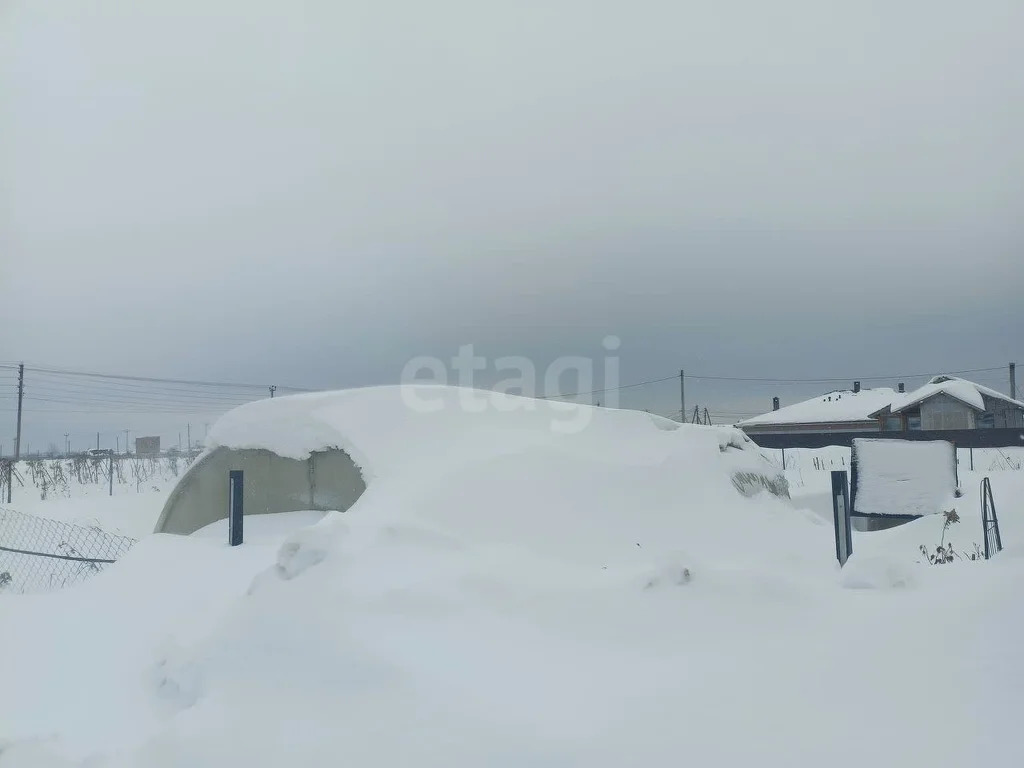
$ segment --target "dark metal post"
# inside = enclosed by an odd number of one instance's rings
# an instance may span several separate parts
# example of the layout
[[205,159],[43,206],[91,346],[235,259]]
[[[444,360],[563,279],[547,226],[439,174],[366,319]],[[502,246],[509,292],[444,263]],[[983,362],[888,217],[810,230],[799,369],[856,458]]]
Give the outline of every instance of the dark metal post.
[[973,446],[969,448],[970,468],[970,469],[973,473],[974,469],[973,450]]
[[229,470],[229,546],[237,546],[243,543],[243,470]]
[[837,559],[842,567],[853,552],[852,542],[851,513],[847,473],[841,470],[831,471],[836,550]]
[[114,467],[113,465],[114,455],[112,451],[108,455],[109,479],[109,495],[112,496],[113,486],[113,477]]

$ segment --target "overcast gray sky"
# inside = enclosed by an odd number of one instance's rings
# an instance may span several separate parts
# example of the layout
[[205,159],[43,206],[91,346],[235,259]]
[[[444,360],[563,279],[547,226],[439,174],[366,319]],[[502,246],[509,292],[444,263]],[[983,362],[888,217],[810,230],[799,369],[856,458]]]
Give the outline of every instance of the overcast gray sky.
[[[1016,0],[880,2],[505,2],[357,3],[9,0],[0,4],[0,361],[146,376],[332,387],[394,382],[412,355],[452,356],[466,342],[485,355],[526,354],[542,366],[557,355],[599,355],[605,334],[621,336],[622,382],[665,377],[682,368],[705,375],[794,378],[990,368],[1024,356],[1024,47],[1024,5]],[[38,403],[28,433],[40,444],[59,433],[131,428],[168,434],[187,416],[85,414],[68,396]],[[826,387],[693,381],[691,402],[739,412],[810,394]],[[679,407],[672,382],[623,394],[623,404],[666,411]],[[0,381],[0,419],[10,419],[10,375]],[[974,377],[1005,390],[1002,371]]]

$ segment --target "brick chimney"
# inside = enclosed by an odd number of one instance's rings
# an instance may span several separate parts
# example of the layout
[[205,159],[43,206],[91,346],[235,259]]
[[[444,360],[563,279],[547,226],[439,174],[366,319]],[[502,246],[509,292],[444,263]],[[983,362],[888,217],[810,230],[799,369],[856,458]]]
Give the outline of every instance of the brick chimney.
[[779,397],[773,397],[773,411],[778,411],[780,408],[780,401]]
[[901,381],[898,385],[898,392],[901,393],[905,393],[905,384]]
[[854,381],[853,386],[853,392],[858,394],[861,390],[861,382],[859,381]]

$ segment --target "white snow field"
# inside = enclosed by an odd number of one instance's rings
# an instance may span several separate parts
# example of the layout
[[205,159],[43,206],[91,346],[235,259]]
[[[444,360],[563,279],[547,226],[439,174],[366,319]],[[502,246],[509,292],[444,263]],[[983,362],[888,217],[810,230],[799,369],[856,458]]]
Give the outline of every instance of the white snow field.
[[[421,390],[439,409],[425,414],[409,408],[394,387],[266,400],[231,412],[209,433],[211,446],[266,447],[296,458],[334,444],[349,451],[364,470],[369,488],[349,511],[249,518],[243,547],[228,548],[223,521],[188,537],[149,535],[118,563],[78,586],[41,596],[0,595],[0,768],[283,766],[533,766],[605,768],[633,765],[762,766],[1019,766],[1024,741],[1016,722],[1024,708],[1024,664],[1018,649],[1024,622],[1019,586],[1024,582],[1020,483],[997,500],[1007,549],[991,561],[922,565],[916,546],[942,533],[935,517],[856,539],[854,556],[842,571],[837,567],[831,523],[767,492],[744,496],[730,480],[737,467],[757,468],[759,459],[731,429],[679,426],[646,414],[494,396],[481,411],[468,412],[460,389]],[[552,426],[569,417],[587,424],[574,434]]]

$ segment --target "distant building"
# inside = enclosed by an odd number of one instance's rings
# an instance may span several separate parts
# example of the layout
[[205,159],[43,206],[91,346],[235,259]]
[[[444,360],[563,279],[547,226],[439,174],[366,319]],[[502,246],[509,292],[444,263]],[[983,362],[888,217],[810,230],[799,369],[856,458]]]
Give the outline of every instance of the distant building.
[[992,389],[953,376],[937,376],[918,389],[908,393],[901,384],[898,390],[887,388],[863,389],[855,381],[853,390],[836,391],[792,405],[776,408],[772,411],[741,422],[737,425],[749,435],[792,434],[830,434],[846,432],[896,432],[942,430],[967,430],[991,428],[1024,428],[1024,403]]
[[142,456],[156,456],[160,454],[160,436],[150,436],[148,437],[139,437],[135,439],[135,454]]

